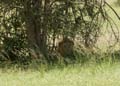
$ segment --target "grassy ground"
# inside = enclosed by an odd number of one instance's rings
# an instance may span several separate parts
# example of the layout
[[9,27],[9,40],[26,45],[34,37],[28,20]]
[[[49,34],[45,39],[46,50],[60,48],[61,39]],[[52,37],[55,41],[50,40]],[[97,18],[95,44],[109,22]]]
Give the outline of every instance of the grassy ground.
[[120,67],[120,63],[111,64],[109,63],[103,63],[100,65],[101,64],[94,66],[96,65],[92,65],[92,64],[88,66],[88,65],[80,67],[82,66],[78,65],[74,65],[63,68],[57,68],[50,70],[46,72],[41,69],[38,71],[33,70],[21,71],[19,70],[15,71],[15,69],[13,70],[10,69],[6,71],[7,70],[0,70],[0,86],[120,86]]

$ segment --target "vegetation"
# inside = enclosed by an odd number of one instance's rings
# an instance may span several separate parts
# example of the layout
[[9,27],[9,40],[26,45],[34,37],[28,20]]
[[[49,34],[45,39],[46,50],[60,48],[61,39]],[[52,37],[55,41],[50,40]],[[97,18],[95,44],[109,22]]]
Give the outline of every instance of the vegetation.
[[103,0],[0,0],[0,76],[1,74],[0,81],[0,86],[36,86],[40,85],[45,86],[51,85],[50,86],[94,86],[120,86],[119,80],[120,78],[118,77],[119,73],[120,48],[119,43],[119,30],[120,25],[119,20],[120,20],[119,13],[119,6],[115,6],[111,0],[107,1]]
[[106,9],[106,5],[108,7],[119,17],[113,8],[106,2],[102,0],[101,1],[93,0],[94,1],[89,0],[85,0],[81,1],[77,0],[66,0],[68,1],[60,0],[40,0],[42,1],[36,0],[24,0],[14,0],[8,1],[10,0],[8,0],[1,1],[0,7],[1,9],[0,17],[1,25],[0,24],[1,30],[0,35],[1,35],[0,39],[1,43],[1,60],[8,60],[14,62],[18,62],[23,63],[29,61],[33,59],[38,59],[42,62],[45,63],[43,62],[51,63],[59,61],[61,59],[65,60],[66,58],[71,60],[72,61],[76,59],[77,57],[76,55],[84,54],[84,58],[89,53],[93,54],[97,48],[96,44],[102,33],[102,28],[104,24],[104,22],[108,23],[111,27],[111,31],[113,32],[114,37],[118,42],[118,36],[115,32],[112,26],[115,25],[111,18]]
[[117,2],[117,6],[118,4],[120,7],[120,1],[118,0],[117,0],[116,4]]
[[26,71],[16,70],[16,68],[7,70],[1,70],[0,73],[1,77],[0,78],[0,85],[5,86],[29,86],[40,86],[38,85],[47,86],[78,86],[82,85],[80,86],[118,86],[120,85],[119,78],[120,80],[119,74],[120,76],[120,71],[119,66],[120,68],[120,63],[112,64],[108,63],[104,63],[100,65],[92,64],[84,66],[78,65],[70,66],[63,68],[54,68],[53,70],[45,71],[45,67],[39,69],[39,71],[31,70]]

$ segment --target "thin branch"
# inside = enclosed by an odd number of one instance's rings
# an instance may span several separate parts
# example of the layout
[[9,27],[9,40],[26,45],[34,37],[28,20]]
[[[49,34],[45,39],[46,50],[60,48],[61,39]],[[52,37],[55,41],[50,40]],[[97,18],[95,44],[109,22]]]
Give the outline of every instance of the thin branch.
[[106,1],[104,1],[107,6],[110,7],[110,8],[115,14],[120,21],[120,17],[113,7],[109,5]]

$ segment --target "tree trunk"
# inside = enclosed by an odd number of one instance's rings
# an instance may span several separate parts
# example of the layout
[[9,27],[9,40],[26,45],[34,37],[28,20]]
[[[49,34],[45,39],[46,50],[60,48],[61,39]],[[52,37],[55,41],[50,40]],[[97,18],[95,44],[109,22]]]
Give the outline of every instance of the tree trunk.
[[30,45],[32,49],[34,49],[36,53],[40,51],[45,57],[47,54],[47,5],[49,4],[46,2],[50,0],[45,0],[44,9],[44,15],[41,15],[42,9],[43,11],[42,5],[43,7],[43,0],[29,0],[31,1],[27,1],[24,6],[25,11],[24,15],[25,13],[25,20],[27,31],[28,40]]

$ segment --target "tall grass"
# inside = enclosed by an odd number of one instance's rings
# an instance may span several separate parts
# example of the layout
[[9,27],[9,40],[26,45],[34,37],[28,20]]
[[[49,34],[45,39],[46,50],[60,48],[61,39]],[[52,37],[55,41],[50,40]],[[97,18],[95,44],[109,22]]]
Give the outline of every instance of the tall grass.
[[44,65],[42,69],[40,66],[39,70],[30,70],[30,69],[26,71],[18,70],[19,69],[15,70],[17,68],[6,70],[0,70],[0,86],[120,86],[120,81],[119,83],[120,77],[119,78],[120,72],[120,63],[116,63],[112,64],[109,62],[105,62],[107,63],[98,64],[100,65],[90,64],[90,63],[83,66],[76,64],[78,65],[70,65],[66,67],[60,68],[57,67],[53,69],[47,71],[43,69],[45,68]]

